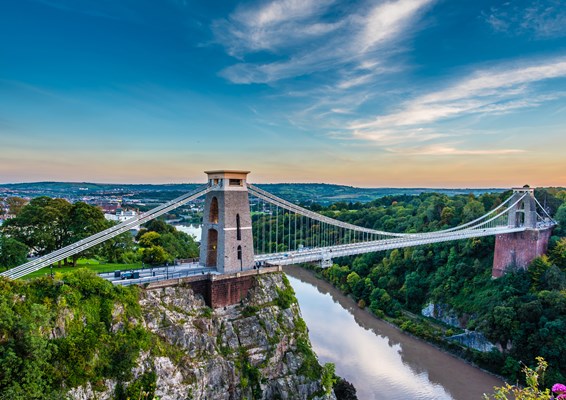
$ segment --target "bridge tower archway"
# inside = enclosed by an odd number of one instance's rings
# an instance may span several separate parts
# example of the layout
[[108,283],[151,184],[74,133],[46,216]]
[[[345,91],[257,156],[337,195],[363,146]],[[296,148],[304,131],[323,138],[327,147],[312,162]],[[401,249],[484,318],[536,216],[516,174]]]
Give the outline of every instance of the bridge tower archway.
[[207,233],[207,241],[206,248],[207,246],[206,261],[206,267],[216,267],[218,258],[218,230],[210,228]]
[[219,273],[233,273],[254,268],[254,258],[252,228],[247,185],[247,175],[250,171],[218,170],[216,171],[207,171],[209,191],[205,197],[200,255],[201,265],[215,267]]

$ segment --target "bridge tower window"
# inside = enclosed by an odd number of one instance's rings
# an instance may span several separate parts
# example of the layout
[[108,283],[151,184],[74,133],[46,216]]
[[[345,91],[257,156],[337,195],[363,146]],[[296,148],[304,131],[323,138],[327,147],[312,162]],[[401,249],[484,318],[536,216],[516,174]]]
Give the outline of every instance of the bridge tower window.
[[218,205],[218,199],[214,196],[211,201],[209,215],[209,222],[217,225],[218,221],[219,210]]
[[236,216],[236,232],[237,240],[241,240],[241,227],[240,216],[238,213]]

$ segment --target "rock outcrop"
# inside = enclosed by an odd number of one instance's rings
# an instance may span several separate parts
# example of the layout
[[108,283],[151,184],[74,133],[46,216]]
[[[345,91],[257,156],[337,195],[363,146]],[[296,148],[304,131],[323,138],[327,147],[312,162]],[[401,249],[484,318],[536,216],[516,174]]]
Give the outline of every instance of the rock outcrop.
[[[153,343],[147,350],[141,351],[129,382],[117,384],[111,381],[105,381],[102,389],[95,392],[90,385],[72,389],[69,393],[71,399],[85,399],[89,398],[106,399],[114,398],[119,387],[126,387],[144,382],[139,391],[141,397],[145,392],[162,400],[187,399],[203,400],[262,399],[335,399],[333,392],[327,394],[321,383],[322,370],[311,348],[306,326],[301,318],[299,307],[286,277],[281,273],[258,275],[246,299],[240,304],[214,310],[207,307],[202,297],[195,295],[189,287],[179,286],[142,291],[140,298],[142,320],[133,322],[141,325],[152,334]],[[117,307],[112,314],[113,319],[112,330],[119,330],[121,326],[121,310]]]

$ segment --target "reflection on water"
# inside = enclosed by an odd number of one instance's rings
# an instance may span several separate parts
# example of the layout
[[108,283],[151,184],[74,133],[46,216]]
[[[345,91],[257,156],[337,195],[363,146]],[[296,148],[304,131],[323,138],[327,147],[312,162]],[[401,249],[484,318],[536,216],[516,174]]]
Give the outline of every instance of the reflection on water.
[[185,233],[195,236],[195,240],[200,243],[202,230],[201,225],[197,224],[191,224],[189,225],[175,225],[176,229]]
[[494,385],[502,385],[502,381],[468,364],[421,341],[406,335],[384,322],[377,319],[364,310],[359,309],[355,303],[329,284],[316,278],[309,272],[297,267],[285,267],[300,304],[303,317],[309,329],[309,335],[314,349],[322,363],[331,362],[336,363],[336,373],[354,384],[361,399],[421,399],[425,400],[447,399],[464,400],[481,399],[484,392],[492,392]]

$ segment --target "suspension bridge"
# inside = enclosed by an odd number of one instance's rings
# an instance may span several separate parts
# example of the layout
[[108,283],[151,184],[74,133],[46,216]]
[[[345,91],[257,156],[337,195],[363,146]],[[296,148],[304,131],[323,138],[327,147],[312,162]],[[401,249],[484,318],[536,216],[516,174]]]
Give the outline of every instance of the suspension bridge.
[[11,279],[19,278],[79,253],[204,196],[203,230],[200,249],[200,265],[216,270],[220,274],[228,274],[251,270],[263,266],[278,266],[318,261],[323,267],[331,266],[333,258],[407,247],[487,236],[497,236],[493,271],[495,276],[512,263],[524,268],[535,257],[545,251],[551,231],[556,223],[534,196],[534,189],[527,187],[514,189],[510,197],[484,215],[461,225],[436,231],[417,233],[400,233],[377,230],[350,224],[312,211],[278,197],[247,182],[248,171],[207,171],[208,183],[193,191],[78,242],[37,258],[0,274]]

